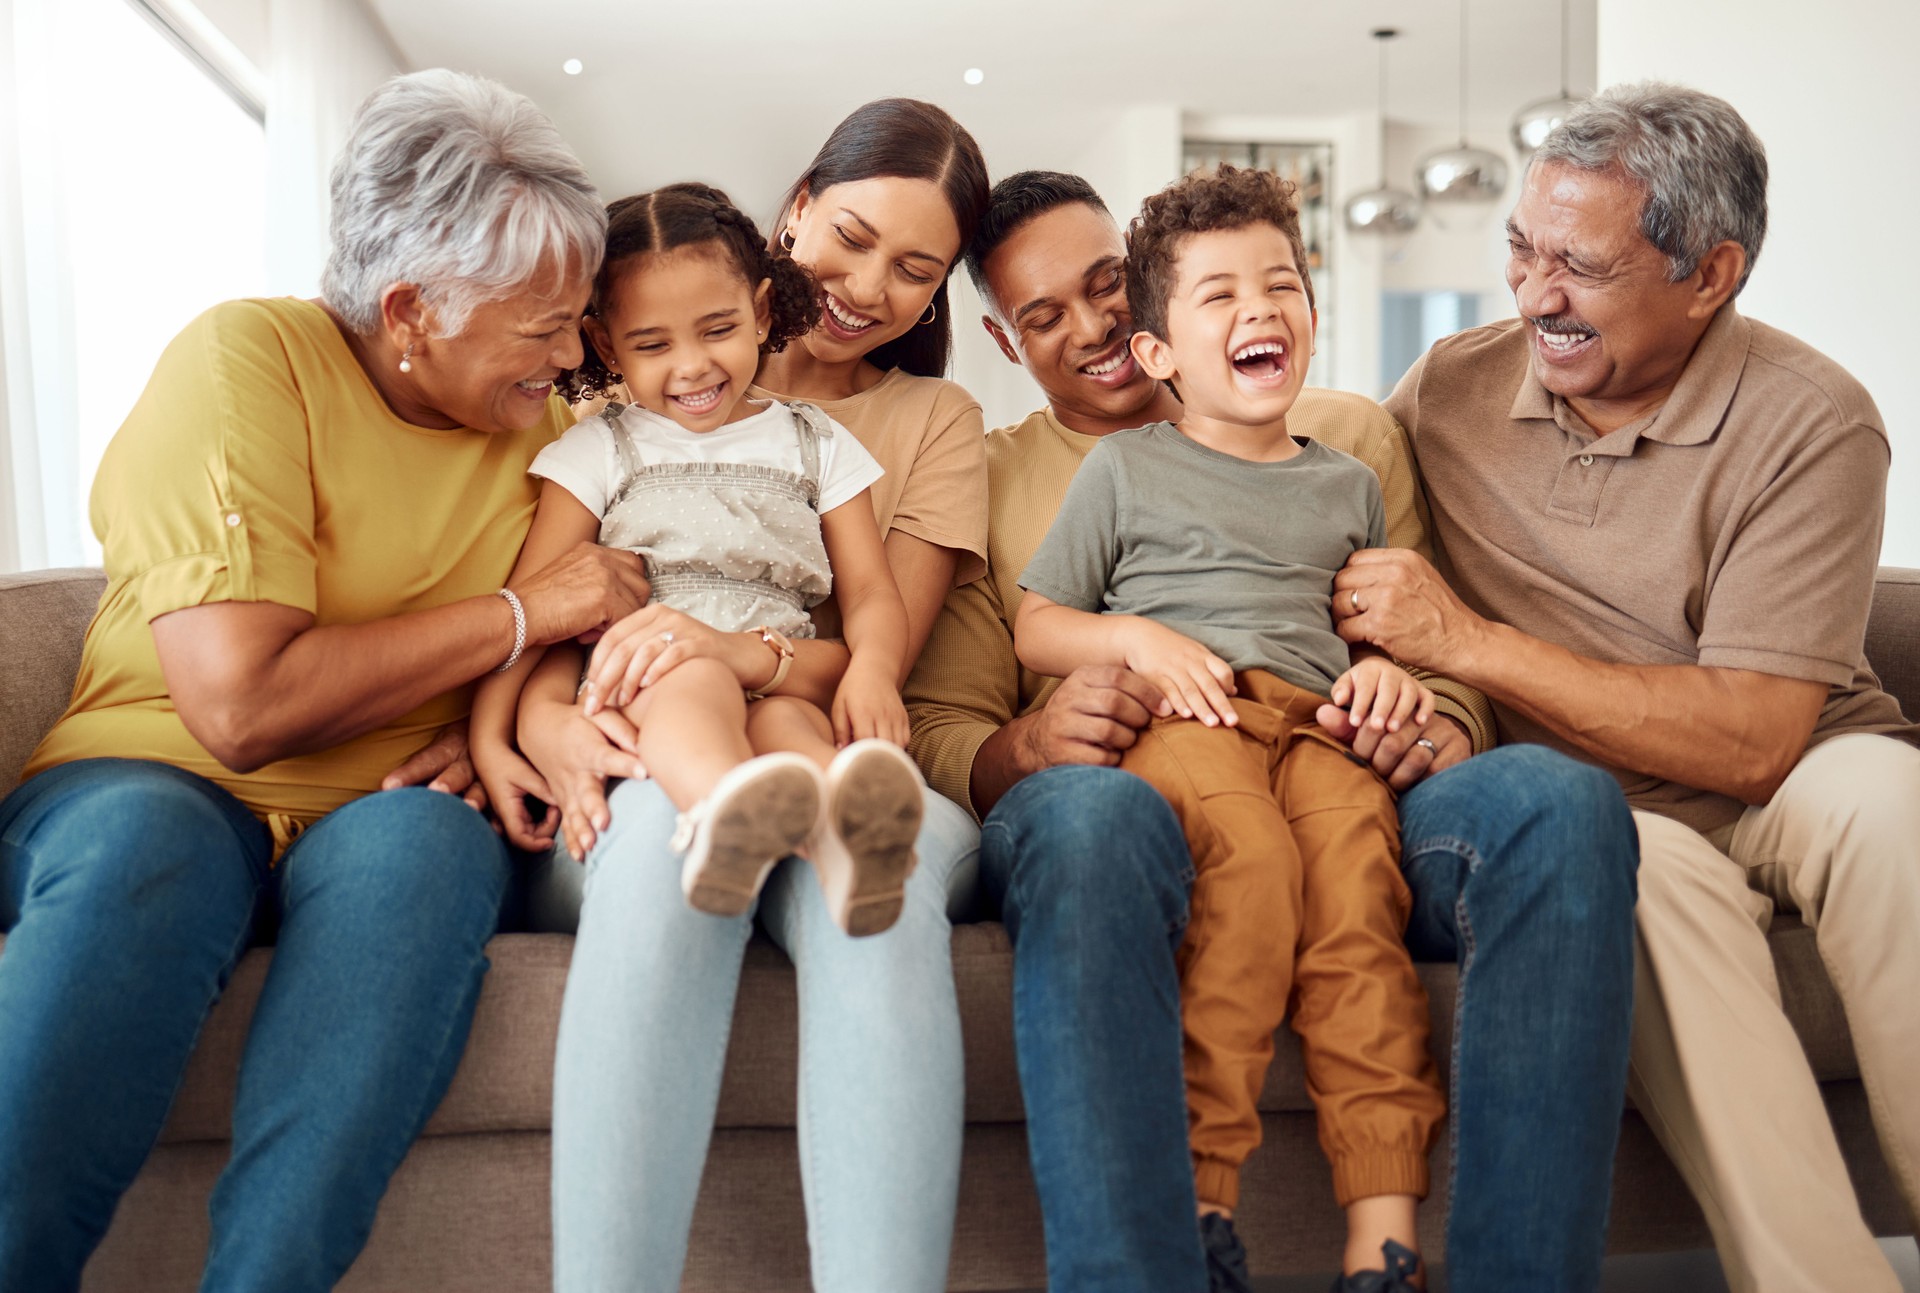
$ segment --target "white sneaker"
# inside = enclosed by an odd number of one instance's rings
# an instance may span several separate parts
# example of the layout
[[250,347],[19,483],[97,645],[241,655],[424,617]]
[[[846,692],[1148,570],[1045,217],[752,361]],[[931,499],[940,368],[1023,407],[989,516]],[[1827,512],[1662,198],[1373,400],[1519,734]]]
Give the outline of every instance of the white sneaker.
[[913,846],[921,826],[925,786],[912,759],[898,746],[876,738],[855,742],[837,755],[826,772],[826,791],[822,819],[810,852],[832,918],[849,936],[860,937],[883,932],[896,922],[904,905],[904,885],[918,861]]
[[728,771],[701,801],[681,815],[670,847],[683,854],[682,889],[692,907],[722,917],[740,916],[752,904],[773,866],[807,840],[820,815],[824,786],[821,772],[812,761],[791,752],[756,757]]

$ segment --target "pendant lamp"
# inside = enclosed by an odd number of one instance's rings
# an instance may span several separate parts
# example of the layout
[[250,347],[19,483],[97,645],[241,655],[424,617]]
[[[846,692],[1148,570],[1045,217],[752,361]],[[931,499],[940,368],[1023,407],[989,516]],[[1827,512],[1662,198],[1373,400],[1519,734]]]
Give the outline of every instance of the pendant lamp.
[[1370,33],[1380,48],[1378,90],[1380,110],[1380,177],[1377,186],[1351,196],[1344,205],[1344,216],[1347,227],[1353,232],[1396,238],[1409,235],[1418,223],[1420,212],[1418,199],[1411,193],[1388,186],[1385,179],[1387,86],[1387,44],[1400,34],[1396,28],[1378,28]]
[[1416,170],[1420,191],[1428,207],[1443,225],[1450,223],[1447,213],[1458,213],[1466,223],[1488,214],[1504,192],[1508,170],[1506,161],[1498,154],[1469,145],[1467,134],[1468,60],[1467,0],[1461,0],[1459,32],[1460,74],[1459,91],[1460,113],[1460,142],[1457,147],[1439,150],[1422,159]]
[[1510,126],[1510,139],[1519,158],[1525,163],[1552,132],[1582,101],[1572,97],[1568,89],[1570,78],[1568,68],[1568,0],[1561,0],[1559,43],[1560,47],[1561,75],[1559,96],[1530,103],[1519,110]]

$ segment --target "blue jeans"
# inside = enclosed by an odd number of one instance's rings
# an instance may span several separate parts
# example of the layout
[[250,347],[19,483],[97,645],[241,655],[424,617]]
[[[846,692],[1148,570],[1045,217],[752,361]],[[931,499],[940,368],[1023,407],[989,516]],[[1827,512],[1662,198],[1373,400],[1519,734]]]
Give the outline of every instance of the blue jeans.
[[1604,1248],[1614,1153],[1623,1109],[1631,1012],[1638,841],[1630,813],[1612,777],[1540,746],[1512,746],[1485,753],[1423,782],[1400,799],[1404,872],[1414,900],[1407,941],[1417,960],[1458,961],[1461,970],[1451,1070],[1452,1185],[1446,1263],[1450,1286],[1466,1293],[1587,1293],[1597,1287]]
[[[677,1292],[715,1116],[744,952],[755,913],[725,920],[691,909],[680,891],[680,861],[668,847],[676,811],[656,782],[627,780],[612,791],[611,824],[591,853],[559,1032],[552,1128],[555,1288]],[[758,918],[796,964],[800,1015],[799,1143],[814,1288],[822,1293],[937,1293],[945,1288],[958,1188],[964,1110],[961,1040],[947,913],[949,876],[972,863],[978,833],[962,810],[931,793],[900,922],[883,934],[852,940],[832,922],[810,865],[793,857],[776,866],[758,902]]]
[[1030,1159],[1042,1207],[1051,1293],[1202,1293],[1209,1286],[1199,1242],[1185,1107],[1179,985],[1173,956],[1184,935],[1193,870],[1184,838],[1172,810],[1145,781],[1114,769],[1065,765],[1024,777],[994,806],[981,829],[981,882],[998,904],[1014,948],[1014,1023],[1018,1069],[1027,1112]]
[[390,1177],[444,1093],[463,1050],[507,878],[507,852],[478,813],[454,797],[416,787],[366,796],[322,818],[271,868],[269,831],[223,788],[168,764],[103,758],[57,766],[24,783],[0,805],[0,1025],[0,1287],[11,1293],[76,1288],[82,1268],[159,1134],[204,1019],[261,924],[279,923],[278,945],[245,1044],[233,1117],[232,1157],[214,1190],[204,1290],[330,1290],[361,1250]]

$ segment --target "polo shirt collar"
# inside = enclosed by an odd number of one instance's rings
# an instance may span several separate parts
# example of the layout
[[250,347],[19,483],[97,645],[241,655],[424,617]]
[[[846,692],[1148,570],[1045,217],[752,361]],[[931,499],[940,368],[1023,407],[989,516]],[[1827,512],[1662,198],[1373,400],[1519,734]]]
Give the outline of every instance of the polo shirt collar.
[[[1671,445],[1695,445],[1712,439],[1723,421],[1740,383],[1751,344],[1751,325],[1730,302],[1722,307],[1697,345],[1672,394],[1660,409],[1601,438],[1606,447],[1629,453],[1640,437]],[[1548,392],[1534,376],[1529,353],[1509,414],[1513,420],[1550,419],[1569,431],[1585,425],[1560,397]],[[1597,442],[1592,449],[1602,452],[1602,444]]]

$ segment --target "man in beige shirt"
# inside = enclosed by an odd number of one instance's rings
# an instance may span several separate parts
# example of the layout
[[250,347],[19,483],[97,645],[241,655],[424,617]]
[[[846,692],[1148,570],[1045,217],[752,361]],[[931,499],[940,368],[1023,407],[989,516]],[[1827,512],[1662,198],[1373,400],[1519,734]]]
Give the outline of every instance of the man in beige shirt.
[[1702,1203],[1735,1290],[1896,1290],[1897,1281],[1862,1219],[1812,1072],[1782,1010],[1764,931],[1776,904],[1808,922],[1845,1006],[1881,1140],[1910,1206],[1920,1205],[1920,1021],[1911,1004],[1920,980],[1920,736],[1869,671],[1862,649],[1879,548],[1889,447],[1873,401],[1844,370],[1806,345],[1734,309],[1764,237],[1766,166],[1760,143],[1726,102],[1674,86],[1613,89],[1574,114],[1537,153],[1511,218],[1509,277],[1521,318],[1444,339],[1402,381],[1388,405],[1413,437],[1432,502],[1439,572],[1411,553],[1360,553],[1335,581],[1343,634],[1476,684],[1494,700],[1503,739],[1543,741],[1610,771],[1631,800],[1642,849],[1631,1083],[1637,1102]]
[[[1057,683],[1022,669],[1012,647],[1020,576],[1051,523],[1075,471],[1101,435],[1181,415],[1177,400],[1131,361],[1120,232],[1093,190],[1075,176],[1029,171],[1000,182],[968,261],[991,313],[984,321],[1003,353],[1034,376],[1050,402],[1018,425],[989,433],[988,575],[951,593],[906,690],[916,756],[932,785],[982,820],[982,875],[1015,943],[1015,1026],[1034,1172],[1044,1212],[1050,1289],[1176,1293],[1245,1288],[1245,1263],[1230,1226],[1212,1218],[1195,1245],[1195,1201],[1186,1138],[1175,954],[1184,930],[1189,859],[1170,811],[1143,783],[1113,767],[1154,713],[1169,713],[1153,685],[1121,668],[1082,668]],[[1455,1287],[1590,1290],[1598,1281],[1613,1152],[1624,1088],[1631,975],[1632,822],[1612,781],[1555,752],[1523,746],[1467,757],[1491,743],[1491,716],[1477,692],[1436,678],[1442,711],[1426,727],[1355,735],[1330,705],[1321,718],[1402,792],[1403,867],[1415,900],[1408,940],[1418,957],[1461,960],[1474,1006],[1459,1013],[1453,1082],[1456,1149],[1447,1263]],[[1426,553],[1428,525],[1404,432],[1364,397],[1307,389],[1289,414],[1290,428],[1362,459],[1379,475],[1391,541]]]

